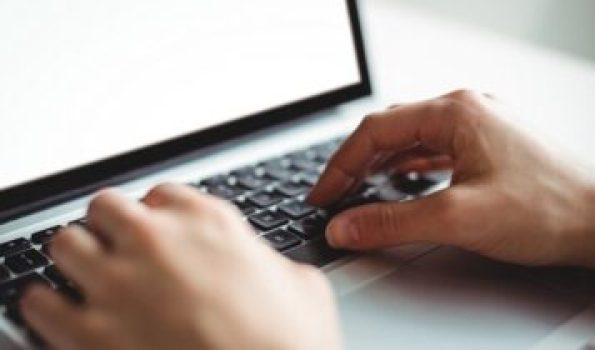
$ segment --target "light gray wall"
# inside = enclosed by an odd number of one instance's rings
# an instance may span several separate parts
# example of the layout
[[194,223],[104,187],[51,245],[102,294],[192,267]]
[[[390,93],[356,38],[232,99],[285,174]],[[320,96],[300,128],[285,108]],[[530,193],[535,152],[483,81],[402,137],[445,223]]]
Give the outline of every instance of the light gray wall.
[[397,1],[469,23],[477,25],[539,44],[568,52],[595,61],[595,0],[391,0]]

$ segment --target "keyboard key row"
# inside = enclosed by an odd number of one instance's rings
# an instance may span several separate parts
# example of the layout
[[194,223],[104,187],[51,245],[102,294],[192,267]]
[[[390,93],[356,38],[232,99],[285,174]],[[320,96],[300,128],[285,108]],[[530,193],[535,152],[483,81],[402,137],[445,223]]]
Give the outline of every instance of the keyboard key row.
[[20,274],[34,270],[34,269],[48,265],[49,263],[48,259],[37,251],[33,249],[30,249],[25,251],[6,257],[4,263],[10,270],[16,274]]
[[47,243],[52,239],[55,234],[61,227],[62,226],[56,226],[33,234],[32,233],[31,240],[32,242],[36,244],[43,244]]
[[215,184],[217,185],[208,186],[207,189],[208,192],[213,195],[221,198],[230,200],[243,194],[246,191],[241,188],[234,185],[224,184]]
[[313,207],[306,203],[302,201],[295,201],[286,203],[279,205],[278,209],[286,215],[292,219],[299,219],[315,212],[316,208]]
[[14,254],[27,249],[31,248],[31,243],[27,239],[23,238],[19,238],[7,242],[0,245],[0,256],[5,256]]
[[263,234],[263,238],[277,250],[282,251],[299,244],[301,242],[296,236],[284,229],[277,229],[264,235]]
[[[262,237],[273,247],[291,259],[319,266],[323,265],[342,256],[345,252],[331,249],[323,239],[324,229],[328,218],[324,213],[304,202],[303,197],[316,183],[324,165],[337,148],[341,140],[334,140],[329,142],[234,170],[227,174],[216,175],[198,182],[195,186],[211,194],[233,202],[255,228],[264,233]],[[15,324],[20,326],[33,342],[42,344],[42,340],[26,325],[20,313],[17,301],[28,286],[34,283],[52,285],[56,290],[77,302],[83,301],[83,296],[75,285],[64,276],[48,258],[51,241],[61,226],[56,226],[32,234],[29,240],[21,238],[0,244],[0,257],[4,257],[4,264],[0,264],[0,303],[5,306],[4,315]],[[82,218],[68,223],[86,226],[86,220]],[[35,249],[41,245],[41,253]]]
[[236,180],[239,185],[249,190],[256,190],[264,188],[272,184],[272,180],[264,177],[260,177],[255,174],[247,174],[239,177]]
[[247,197],[247,200],[251,203],[260,208],[265,208],[271,206],[280,202],[284,199],[284,197],[274,192],[264,191],[259,191]]
[[248,219],[250,223],[258,229],[265,231],[269,231],[283,225],[288,223],[290,221],[280,213],[267,210],[260,213],[252,215]]

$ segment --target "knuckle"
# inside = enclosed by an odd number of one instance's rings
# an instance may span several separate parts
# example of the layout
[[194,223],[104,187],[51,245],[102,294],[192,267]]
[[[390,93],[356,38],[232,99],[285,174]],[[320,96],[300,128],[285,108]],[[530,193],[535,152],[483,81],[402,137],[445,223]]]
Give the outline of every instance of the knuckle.
[[185,194],[187,204],[194,210],[198,212],[202,212],[211,213],[219,211],[223,201],[217,197],[207,194],[201,193],[198,191],[192,190],[188,190]]
[[174,185],[174,184],[167,182],[165,183],[161,183],[155,186],[147,193],[146,197],[149,198],[160,199],[168,196],[171,192]]
[[223,223],[227,223],[231,220],[239,219],[241,216],[238,209],[234,206],[227,202],[221,199],[214,197],[208,197],[201,201],[201,206],[199,209],[202,214],[202,219],[212,221],[220,224]]
[[474,113],[478,110],[481,110],[484,105],[486,100],[481,93],[471,90],[464,89],[462,90],[456,90],[443,96],[440,100],[440,104],[442,108],[443,114],[456,119],[462,119],[462,121],[468,120],[471,117],[476,117],[482,113]]
[[382,116],[378,113],[372,113],[365,116],[360,123],[360,129],[369,131],[370,130],[377,124],[378,119],[382,118],[380,117]]
[[380,224],[382,228],[379,233],[381,239],[387,241],[391,240],[395,233],[401,225],[401,218],[396,211],[394,206],[390,204],[385,205],[378,205],[379,218]]
[[448,98],[452,99],[456,101],[465,102],[474,102],[478,100],[478,98],[479,94],[475,91],[470,89],[457,89],[445,95]]
[[73,229],[69,227],[64,227],[66,228],[61,228],[52,240],[50,246],[50,254],[54,257],[54,252],[69,251],[74,244],[73,239],[74,241],[74,234]]
[[463,103],[459,100],[448,97],[444,97],[437,100],[433,103],[431,107],[438,113],[431,113],[443,119],[444,117],[454,119],[458,118],[464,115],[463,110]]
[[83,344],[94,344],[98,345],[103,344],[105,345],[105,342],[113,338],[113,324],[103,317],[87,317],[81,324],[81,329],[79,333],[79,341]]
[[157,185],[150,190],[145,197],[145,200],[157,204],[177,203],[175,204],[184,208],[192,208],[200,195],[199,192],[185,185],[171,182],[165,182]]
[[119,264],[109,264],[103,268],[97,279],[102,282],[94,284],[92,294],[97,298],[103,301],[106,301],[122,297],[122,294],[129,290],[128,286],[132,283],[132,276],[129,274],[127,269]]
[[114,190],[110,189],[104,189],[97,193],[94,197],[89,204],[88,213],[91,215],[99,211],[103,210],[103,208],[109,207],[112,203],[112,197],[114,194]]

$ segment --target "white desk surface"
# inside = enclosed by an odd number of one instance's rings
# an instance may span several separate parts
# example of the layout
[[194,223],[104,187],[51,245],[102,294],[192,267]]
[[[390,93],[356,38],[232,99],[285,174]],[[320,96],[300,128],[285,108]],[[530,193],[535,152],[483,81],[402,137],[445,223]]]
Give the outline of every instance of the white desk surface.
[[376,93],[380,101],[387,105],[393,102],[422,99],[442,94],[455,88],[470,88],[494,94],[516,113],[510,116],[551,145],[561,148],[568,154],[595,165],[595,158],[591,154],[595,149],[595,64],[554,51],[538,47],[474,27],[465,25],[408,7],[391,0],[366,0],[360,2]]

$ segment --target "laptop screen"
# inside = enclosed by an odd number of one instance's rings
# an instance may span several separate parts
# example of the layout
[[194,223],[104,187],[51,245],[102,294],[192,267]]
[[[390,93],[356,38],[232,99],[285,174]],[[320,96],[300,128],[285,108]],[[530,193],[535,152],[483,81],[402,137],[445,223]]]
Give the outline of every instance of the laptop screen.
[[347,3],[343,0],[311,0],[289,1],[265,0],[141,0],[72,1],[0,1],[0,191],[16,185],[232,121],[236,119],[360,83],[360,72]]

